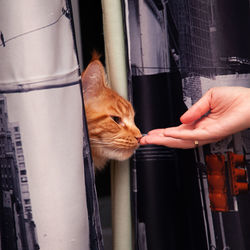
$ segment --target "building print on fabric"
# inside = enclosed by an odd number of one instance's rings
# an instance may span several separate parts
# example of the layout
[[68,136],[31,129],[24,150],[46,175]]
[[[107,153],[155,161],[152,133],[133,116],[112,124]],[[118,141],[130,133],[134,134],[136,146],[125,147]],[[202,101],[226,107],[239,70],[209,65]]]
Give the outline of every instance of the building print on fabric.
[[[0,95],[2,102],[3,135],[1,147],[4,152],[0,161],[0,186],[2,186],[0,193],[0,250],[17,250],[58,249],[62,250],[87,248],[89,244],[88,233],[88,211],[85,196],[86,195],[82,151],[82,98],[79,86],[79,67],[74,43],[71,5],[70,1],[64,0],[52,1],[48,0],[36,1],[29,0],[25,1],[1,1],[0,16]],[[72,124],[76,127],[72,130]]]
[[249,2],[245,0],[239,3],[234,1],[210,1],[196,0],[186,1],[169,1],[170,12],[180,36],[175,38],[179,43],[179,47],[178,51],[180,56],[180,69],[183,80],[183,88],[185,101],[188,107],[195,103],[209,88],[216,86],[240,86],[249,87],[250,75],[250,54],[249,43],[250,41],[248,16]]
[[47,28],[54,25],[55,24],[60,21],[60,20],[64,15],[66,18],[70,18],[70,13],[68,8],[62,8],[62,12],[60,16],[55,20],[50,23],[43,26],[31,29],[32,30],[25,31],[22,33],[14,35],[11,37],[5,37],[4,32],[3,30],[0,30],[0,47],[5,47],[7,43],[13,40],[30,34]]
[[[209,89],[216,86],[237,86],[250,87],[250,51],[249,47],[250,37],[249,32],[250,28],[248,20],[248,12],[249,4],[247,0],[237,3],[233,1],[210,1],[196,0],[186,1],[169,1],[170,15],[174,20],[176,27],[179,32],[179,38],[175,37],[169,40],[178,40],[179,48],[175,50],[179,52],[180,59],[180,71],[182,75],[183,93],[185,102],[188,108],[192,105]],[[224,142],[218,143],[218,146],[212,145],[213,154],[217,151],[226,151],[230,149],[232,140],[227,138]],[[246,139],[242,138],[244,150],[250,153],[250,148],[246,149],[248,143],[244,142],[248,140],[246,136]],[[244,138],[248,132],[246,131],[242,135]],[[227,18],[234,16],[236,18]]]
[[[212,0],[208,1],[200,0],[176,1],[169,1],[170,13],[174,20],[179,35],[176,39],[179,45],[180,71],[182,78],[184,101],[187,107],[191,107],[195,103],[212,87],[223,86],[235,86],[250,87],[250,45],[249,0],[236,1],[230,0]],[[200,183],[203,191],[204,211],[208,219],[207,230],[209,237],[209,246],[218,249],[249,249],[249,233],[248,229],[249,221],[249,215],[245,212],[250,207],[248,185],[250,165],[250,130],[248,129],[240,133],[230,136],[219,142],[211,144],[198,151]],[[220,169],[220,174],[217,182],[213,182],[216,175],[213,169],[214,165],[216,170]],[[223,190],[215,191],[216,183],[220,183]],[[241,172],[241,176],[236,175],[236,171]],[[241,188],[235,191],[235,186]],[[218,193],[221,198],[217,198]]]
[[6,98],[2,95],[0,95],[0,187],[1,185],[0,194],[0,212],[1,218],[0,222],[1,238],[1,250],[35,250],[39,248],[36,235],[36,226],[32,218],[32,211],[28,181],[22,144],[21,132],[18,123],[9,123],[8,118]]
[[[172,126],[172,120],[178,119],[184,112],[201,98],[210,88],[220,86],[235,86],[250,87],[250,34],[249,11],[250,4],[248,0],[237,1],[231,0],[175,0],[163,1],[146,0],[144,1],[129,1],[129,28],[131,43],[131,61],[134,102],[136,113],[140,115],[138,125],[142,132],[157,128],[162,128]],[[250,249],[249,234],[249,218],[250,195],[248,190],[250,169],[250,128],[240,133],[230,136],[219,142],[200,147],[195,150],[197,169],[197,176],[204,220],[204,227],[208,245],[202,248],[203,242],[197,240],[197,234],[201,232],[191,231],[190,240],[194,232],[197,249]],[[139,189],[148,190],[147,195],[143,196],[145,191],[137,194],[144,203],[149,196],[155,185],[148,189],[149,183],[144,184],[142,175]],[[147,236],[149,244],[158,244],[167,233],[160,237],[161,230],[155,235],[150,232]],[[158,103],[161,93],[157,93],[157,98],[153,99],[156,85],[159,90],[162,86],[162,93],[166,93],[168,102],[163,101]],[[151,213],[149,217],[144,215],[151,209],[146,209],[140,214],[140,221],[148,225],[153,222],[147,219],[156,213]],[[181,100],[179,106],[182,107],[182,99],[187,107],[181,113],[176,115],[175,107],[177,100]],[[136,167],[144,169],[139,174],[151,173],[151,169],[148,170],[138,162]],[[185,169],[191,174],[192,161],[186,163]],[[154,112],[145,114],[144,110],[147,103]],[[178,230],[175,237],[169,237],[168,243],[173,240],[173,247],[176,243],[174,239],[180,235]],[[176,219],[169,231],[173,232],[178,220]],[[146,100],[142,105],[138,100],[137,95]],[[160,218],[167,215],[167,205]],[[187,213],[195,219],[195,215],[189,209]],[[156,211],[159,212],[158,207],[163,207],[164,203],[160,201]],[[179,95],[178,86],[182,86],[180,98]],[[185,249],[196,249],[193,245]],[[166,116],[166,123],[161,125]],[[177,175],[183,174],[184,168]],[[166,176],[162,182],[166,183]],[[156,180],[160,184],[160,177]],[[175,102],[171,103],[171,97]],[[155,227],[159,229],[159,223]],[[161,227],[165,229],[165,223]],[[166,60],[162,59],[162,54]],[[186,181],[184,186],[188,186]],[[236,190],[235,186],[240,188]],[[169,179],[169,183],[173,180]]]

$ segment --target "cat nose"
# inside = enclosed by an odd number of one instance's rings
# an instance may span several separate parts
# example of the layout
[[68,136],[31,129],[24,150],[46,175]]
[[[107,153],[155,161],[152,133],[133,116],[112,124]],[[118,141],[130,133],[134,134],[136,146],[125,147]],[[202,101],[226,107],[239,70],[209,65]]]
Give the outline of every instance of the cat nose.
[[143,136],[141,134],[136,136],[135,137],[138,143],[140,143],[140,140]]

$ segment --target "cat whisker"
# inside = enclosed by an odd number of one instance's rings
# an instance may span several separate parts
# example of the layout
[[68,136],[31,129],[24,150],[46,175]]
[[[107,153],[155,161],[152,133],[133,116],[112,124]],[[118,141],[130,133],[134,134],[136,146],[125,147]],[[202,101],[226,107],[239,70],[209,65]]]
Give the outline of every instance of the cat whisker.
[[122,145],[124,144],[129,145],[133,145],[136,144],[132,141],[124,139],[119,138],[115,138],[111,140],[112,139],[106,139],[101,141],[97,139],[90,138],[90,142],[97,144],[104,145],[112,145],[117,144]]
[[92,138],[90,138],[90,141],[93,142],[101,144],[110,144],[114,142],[114,140],[118,139],[115,137],[112,138],[108,138],[110,139],[105,138],[105,140],[96,139]]
[[110,142],[102,142],[94,141],[90,140],[90,142],[94,143],[96,145],[100,146],[100,147],[108,145],[112,145],[112,143]]

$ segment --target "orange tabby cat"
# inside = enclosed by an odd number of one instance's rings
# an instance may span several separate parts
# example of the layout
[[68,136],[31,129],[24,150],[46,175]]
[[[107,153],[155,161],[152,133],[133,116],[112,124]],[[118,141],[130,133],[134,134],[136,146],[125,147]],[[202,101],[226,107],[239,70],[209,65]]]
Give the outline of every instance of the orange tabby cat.
[[94,53],[92,60],[86,69],[81,75],[85,107],[91,147],[91,151],[95,167],[101,170],[109,159],[122,160],[128,159],[139,145],[139,140],[142,136],[139,130],[134,123],[134,111],[131,104],[126,100],[117,94],[116,92],[109,88],[105,80],[106,78],[104,67],[100,61],[98,55]]

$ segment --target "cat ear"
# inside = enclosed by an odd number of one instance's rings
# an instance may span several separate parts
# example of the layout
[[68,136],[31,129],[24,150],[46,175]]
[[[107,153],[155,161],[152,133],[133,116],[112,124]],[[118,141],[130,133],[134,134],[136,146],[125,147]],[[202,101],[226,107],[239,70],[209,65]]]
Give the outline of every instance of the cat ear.
[[82,84],[82,85],[84,97],[87,100],[92,97],[99,95],[105,85],[105,73],[104,68],[102,64],[99,60],[95,60],[91,62],[90,62],[85,71],[84,70],[81,76]]

